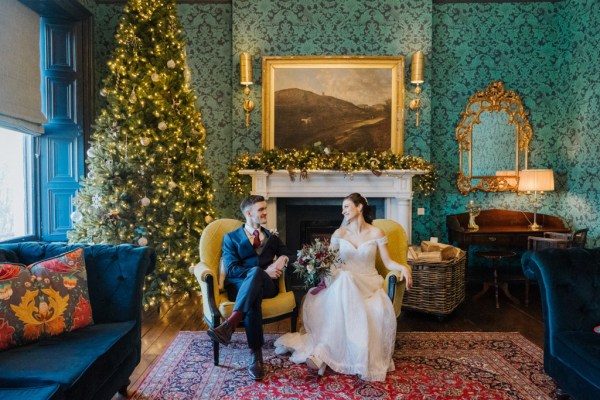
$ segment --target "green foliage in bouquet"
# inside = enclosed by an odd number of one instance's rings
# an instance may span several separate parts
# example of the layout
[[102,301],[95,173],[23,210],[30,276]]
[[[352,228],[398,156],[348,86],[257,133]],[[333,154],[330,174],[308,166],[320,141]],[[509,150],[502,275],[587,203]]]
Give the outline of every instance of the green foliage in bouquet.
[[316,238],[312,244],[304,244],[302,249],[298,250],[296,261],[293,263],[294,269],[294,273],[301,278],[302,278],[305,284],[305,288],[314,287],[324,278],[331,275],[332,269],[342,262],[339,256],[339,250],[330,248],[329,241]]

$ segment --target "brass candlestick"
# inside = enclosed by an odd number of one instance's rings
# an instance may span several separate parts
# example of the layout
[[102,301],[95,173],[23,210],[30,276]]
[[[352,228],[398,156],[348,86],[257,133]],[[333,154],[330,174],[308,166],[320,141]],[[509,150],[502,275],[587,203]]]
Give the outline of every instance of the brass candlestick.
[[476,231],[479,229],[479,226],[476,224],[475,219],[480,213],[481,209],[481,207],[476,205],[474,200],[470,200],[466,208],[468,210],[469,214],[469,221],[467,229],[469,230]]

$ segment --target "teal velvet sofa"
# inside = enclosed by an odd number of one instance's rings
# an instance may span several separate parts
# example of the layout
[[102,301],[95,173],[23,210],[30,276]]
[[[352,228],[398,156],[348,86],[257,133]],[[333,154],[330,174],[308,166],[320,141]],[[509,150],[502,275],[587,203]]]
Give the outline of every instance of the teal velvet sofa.
[[546,249],[536,252],[526,252],[522,258],[522,268],[527,278],[537,280],[540,292],[544,317],[544,369],[557,383],[561,390],[576,400],[600,399],[600,334],[593,331],[595,327],[600,325],[600,248],[594,249],[570,248],[572,249]]
[[83,247],[88,280],[89,298],[94,324],[85,327],[20,346],[6,349],[0,352],[0,399],[111,399],[117,392],[126,393],[129,377],[141,359],[141,335],[142,293],[145,276],[153,271],[156,263],[156,256],[153,248],[128,245],[70,245],[59,243],[26,242],[0,245],[0,259],[27,265]]

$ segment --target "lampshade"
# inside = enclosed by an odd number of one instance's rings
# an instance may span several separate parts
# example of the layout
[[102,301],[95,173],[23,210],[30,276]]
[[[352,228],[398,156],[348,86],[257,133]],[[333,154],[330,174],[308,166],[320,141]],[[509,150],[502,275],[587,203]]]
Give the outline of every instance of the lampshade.
[[554,191],[554,182],[553,171],[549,169],[529,169],[520,171],[519,176],[519,181],[518,190],[522,192],[533,191]]
[[418,51],[413,54],[412,58],[411,67],[411,83],[416,84],[420,84],[424,82],[424,54],[420,51]]
[[252,59],[250,54],[246,52],[240,53],[240,85],[249,85],[253,84],[252,67]]

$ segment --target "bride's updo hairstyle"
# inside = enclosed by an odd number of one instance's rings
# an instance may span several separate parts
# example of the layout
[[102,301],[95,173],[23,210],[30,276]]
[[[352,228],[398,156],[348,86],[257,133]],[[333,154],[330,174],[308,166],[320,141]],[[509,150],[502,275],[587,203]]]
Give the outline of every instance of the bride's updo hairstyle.
[[373,220],[372,210],[367,201],[361,194],[357,193],[352,193],[344,198],[344,200],[349,200],[353,202],[355,206],[362,204],[363,208],[362,215],[363,213],[363,217],[368,224],[371,224]]

